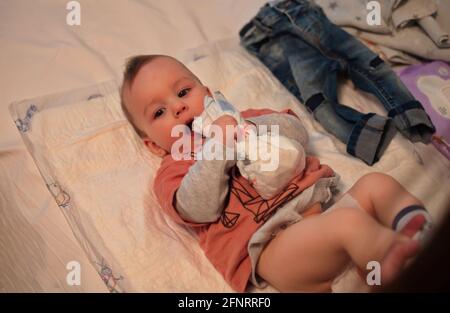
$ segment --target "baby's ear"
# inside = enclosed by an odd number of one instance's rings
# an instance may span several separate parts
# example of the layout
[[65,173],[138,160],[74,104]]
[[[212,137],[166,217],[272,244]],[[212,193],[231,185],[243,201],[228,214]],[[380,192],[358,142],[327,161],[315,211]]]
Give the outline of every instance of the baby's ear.
[[148,138],[144,138],[143,140],[145,145],[151,153],[152,153],[160,157],[164,157],[167,153],[166,151],[150,139]]

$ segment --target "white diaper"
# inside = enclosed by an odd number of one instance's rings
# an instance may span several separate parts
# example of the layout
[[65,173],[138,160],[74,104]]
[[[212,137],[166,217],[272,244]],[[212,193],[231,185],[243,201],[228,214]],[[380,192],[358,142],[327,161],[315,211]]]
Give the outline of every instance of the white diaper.
[[230,103],[225,98],[220,92],[216,91],[213,97],[206,96],[204,100],[204,110],[200,119],[195,119],[193,123],[193,130],[198,133],[208,134],[208,128],[215,120],[224,115],[229,115],[236,119],[239,126],[243,131],[244,135],[239,137],[235,146],[237,151],[237,165],[242,176],[249,180],[259,194],[265,199],[269,199],[278,194],[293,178],[301,173],[305,167],[305,151],[302,145],[296,141],[284,136],[279,135],[272,130],[258,135],[255,128],[246,126],[246,122],[237,109]]

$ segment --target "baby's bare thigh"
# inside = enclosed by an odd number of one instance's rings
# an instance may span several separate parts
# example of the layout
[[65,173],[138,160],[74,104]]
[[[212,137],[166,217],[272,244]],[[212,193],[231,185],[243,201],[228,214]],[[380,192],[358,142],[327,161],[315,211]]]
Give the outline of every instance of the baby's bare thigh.
[[308,217],[280,232],[267,245],[261,254],[256,268],[258,275],[280,291],[286,292],[309,291],[331,291],[331,284],[333,280],[346,266],[350,260],[342,247],[336,226],[336,221],[332,221],[335,213]]

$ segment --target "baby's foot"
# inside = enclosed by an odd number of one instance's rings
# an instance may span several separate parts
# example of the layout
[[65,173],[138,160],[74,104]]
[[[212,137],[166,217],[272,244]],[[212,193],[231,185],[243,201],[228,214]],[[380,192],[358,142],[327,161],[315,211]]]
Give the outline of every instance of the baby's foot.
[[392,227],[396,231],[408,237],[418,241],[422,243],[425,243],[431,233],[432,228],[431,217],[427,211],[423,206],[419,205],[410,205],[400,211],[394,219]]
[[422,242],[426,239],[428,234],[429,234],[431,229],[431,225],[427,220],[424,215],[416,215],[409,221],[400,229],[399,230],[400,233],[408,237],[417,241]]
[[381,263],[381,281],[384,286],[394,280],[404,267],[407,261],[418,253],[419,247],[419,243],[414,240],[406,240],[408,241],[397,242],[392,245],[389,249],[386,255]]

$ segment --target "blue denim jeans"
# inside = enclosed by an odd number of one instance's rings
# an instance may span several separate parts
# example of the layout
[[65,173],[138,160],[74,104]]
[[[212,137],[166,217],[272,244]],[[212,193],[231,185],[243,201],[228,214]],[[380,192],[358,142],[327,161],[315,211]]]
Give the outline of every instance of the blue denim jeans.
[[[348,153],[371,165],[377,162],[394,136],[397,129],[411,141],[429,143],[435,128],[422,106],[410,93],[389,66],[361,42],[328,20],[320,7],[306,0],[283,0],[265,4],[253,19],[240,30],[241,43],[251,53],[264,63],[289,91],[305,104],[316,120],[329,132],[346,144]],[[388,118],[374,113],[362,113],[352,108],[339,103],[337,95],[338,73],[347,73],[356,87],[373,94],[381,101],[388,113]]]

